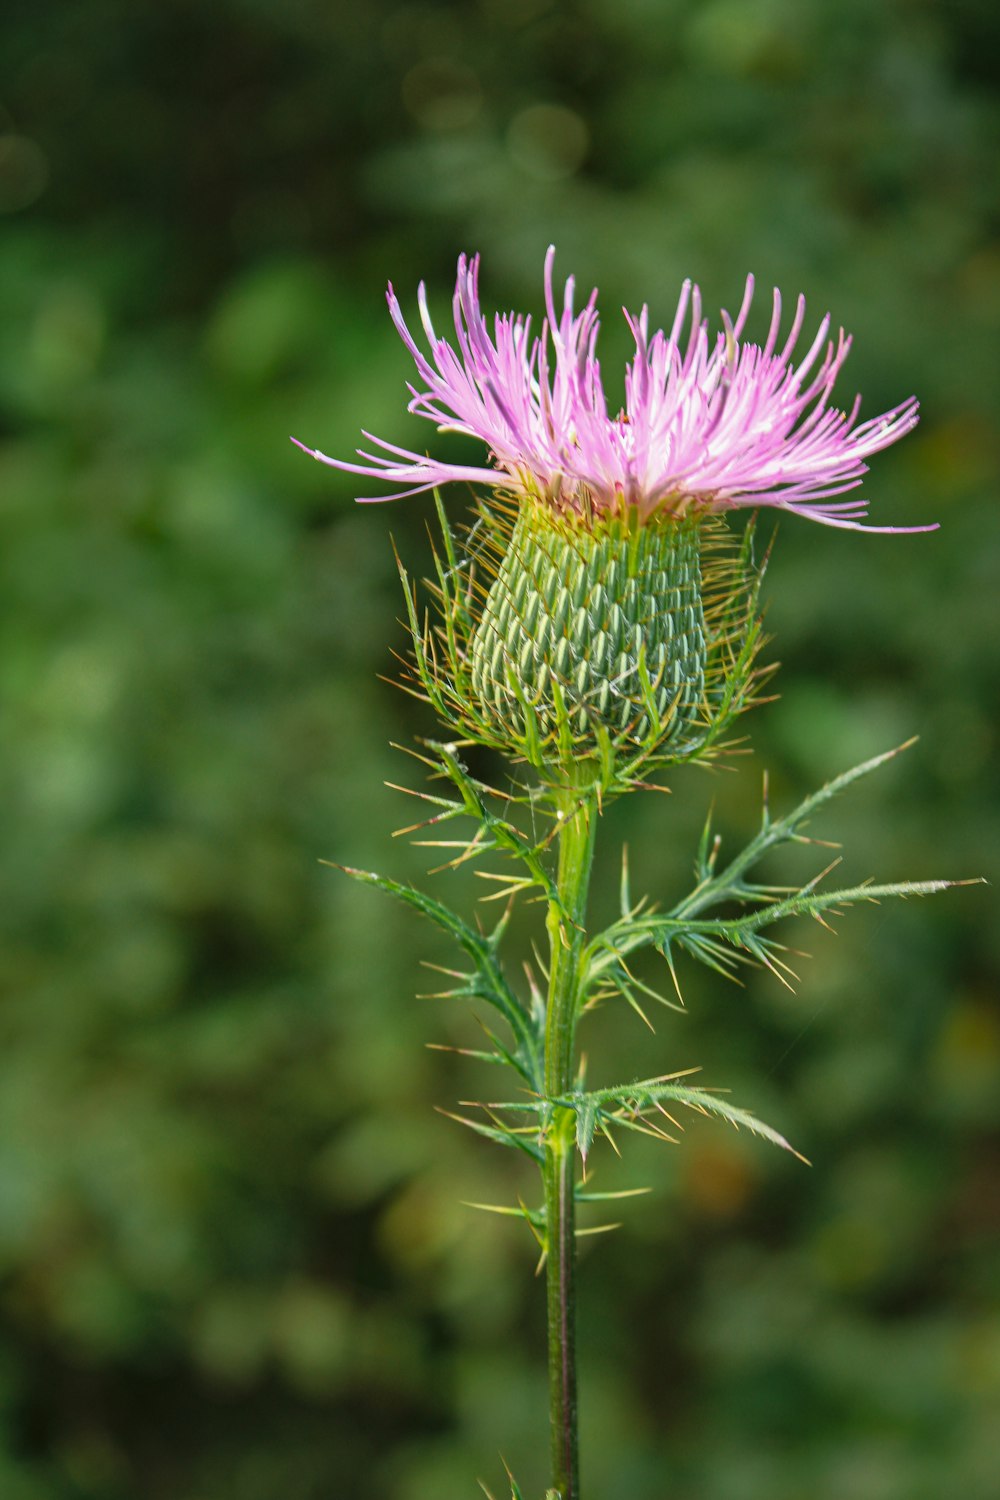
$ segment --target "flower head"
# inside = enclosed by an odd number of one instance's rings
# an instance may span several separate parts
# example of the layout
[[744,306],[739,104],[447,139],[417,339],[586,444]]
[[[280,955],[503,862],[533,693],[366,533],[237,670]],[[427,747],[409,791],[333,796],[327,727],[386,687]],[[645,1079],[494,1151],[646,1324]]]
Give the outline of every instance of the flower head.
[[574,311],[574,278],[568,279],[558,308],[552,280],[554,249],[550,246],[545,263],[546,318],[533,338],[531,316],[497,314],[491,329],[479,306],[479,257],[460,257],[453,304],[455,343],[436,335],[421,282],[417,298],[430,354],[425,354],[409,330],[390,284],[389,311],[423,384],[410,385],[409,410],[434,422],[439,429],[477,437],[489,447],[490,467],[439,462],[365,433],[378,452],[358,451],[359,462],[342,461],[305,447],[321,462],[398,487],[397,495],[414,494],[455,480],[487,484],[579,516],[630,510],[641,521],[652,515],[770,506],[841,528],[887,531],[935,529],[864,526],[868,503],[861,498],[835,499],[861,484],[869,456],[905,435],[918,421],[914,397],[878,417],[858,423],[860,397],[846,413],[830,404],[833,386],[852,344],[842,329],[834,341],[827,315],[802,358],[793,357],[803,326],[806,305],[800,295],[790,330],[780,341],[781,296],[775,289],[771,322],[764,346],[740,341],[754,291],[750,276],[736,321],[722,313],[723,330],[711,338],[697,286],[685,281],[670,332],[649,332],[648,308],[626,316],[636,351],[625,372],[625,407],[612,416],[597,359],[598,317],[595,290],[580,313]]

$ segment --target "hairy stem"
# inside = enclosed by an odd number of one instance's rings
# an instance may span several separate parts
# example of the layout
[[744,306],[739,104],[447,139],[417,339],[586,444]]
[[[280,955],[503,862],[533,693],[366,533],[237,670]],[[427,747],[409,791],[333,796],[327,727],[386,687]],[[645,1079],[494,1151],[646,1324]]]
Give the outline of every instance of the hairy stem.
[[[575,1115],[569,1110],[555,1110],[546,1133],[544,1172],[545,1185],[548,1358],[551,1437],[552,1488],[562,1500],[579,1500],[575,1325],[575,1225],[574,1202]],[[574,1086],[575,1031],[585,916],[597,818],[596,800],[592,793],[568,791],[561,798],[557,887],[557,899],[549,903],[547,920],[550,948],[550,971],[545,1040],[545,1091],[548,1098],[564,1095]]]

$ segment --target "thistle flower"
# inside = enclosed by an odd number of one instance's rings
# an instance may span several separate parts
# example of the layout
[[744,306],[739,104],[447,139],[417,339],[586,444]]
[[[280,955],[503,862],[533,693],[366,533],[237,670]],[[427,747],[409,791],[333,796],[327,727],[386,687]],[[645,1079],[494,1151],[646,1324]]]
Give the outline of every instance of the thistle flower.
[[830,405],[832,388],[851,346],[842,330],[834,343],[827,316],[801,361],[791,359],[806,315],[802,297],[780,349],[781,298],[776,289],[765,345],[740,343],[754,291],[751,276],[735,323],[723,312],[723,331],[710,340],[698,289],[685,282],[670,333],[649,332],[648,308],[627,317],[636,352],[625,373],[625,407],[611,417],[596,352],[599,327],[595,291],[579,314],[570,277],[557,310],[551,246],[545,261],[546,316],[535,338],[529,316],[496,315],[491,334],[478,300],[478,257],[460,258],[453,306],[455,345],[435,334],[422,283],[417,296],[430,358],[412,337],[390,284],[389,311],[423,382],[411,387],[410,411],[488,444],[491,468],[436,461],[367,434],[377,453],[358,449],[359,464],[303,450],[337,469],[390,483],[406,496],[456,481],[490,485],[500,501],[481,506],[476,551],[448,571],[438,568],[438,631],[426,633],[408,590],[418,681],[450,728],[525,758],[559,783],[574,775],[580,762],[609,789],[640,766],[705,755],[734,714],[747,705],[759,630],[754,614],[757,583],[748,546],[726,545],[721,513],[762,506],[799,514],[838,528],[895,531],[863,525],[866,501],[834,499],[860,485],[868,456],[903,436],[918,420],[914,398],[859,426],[859,401],[846,413]]
[[531,317],[496,315],[492,335],[478,303],[479,257],[459,257],[454,303],[455,347],[435,333],[422,282],[417,297],[431,358],[420,351],[389,285],[389,312],[417,367],[424,388],[411,385],[410,411],[434,421],[440,429],[480,438],[490,450],[492,468],[435,461],[365,433],[381,453],[358,450],[362,463],[339,460],[298,444],[315,458],[341,470],[390,483],[404,496],[457,481],[498,485],[514,495],[542,500],[560,512],[603,513],[633,506],[643,520],[659,510],[672,514],[764,506],[793,512],[835,527],[888,531],[935,529],[864,526],[867,504],[863,499],[834,500],[862,483],[869,456],[904,436],[918,421],[915,398],[858,425],[860,397],[846,413],[830,405],[833,386],[851,348],[843,329],[833,342],[828,314],[797,365],[792,357],[804,324],[805,302],[800,295],[790,330],[779,349],[782,298],[775,288],[770,328],[763,347],[741,341],[755,286],[751,275],[735,323],[723,312],[723,330],[711,341],[698,287],[685,281],[669,335],[659,329],[650,337],[648,310],[625,315],[637,347],[625,375],[625,407],[611,417],[596,351],[599,326],[595,290],[579,315],[574,312],[574,278],[567,279],[559,311],[553,289],[553,246],[545,260],[546,315],[539,337],[531,338]]
[[[346,873],[399,897],[459,943],[464,958],[447,993],[489,1005],[511,1031],[499,1040],[484,1020],[488,1050],[470,1054],[510,1068],[519,1076],[516,1100],[484,1104],[464,1125],[538,1159],[545,1200],[517,1208],[540,1245],[546,1273],[552,1500],[579,1500],[575,1347],[575,1205],[597,1196],[577,1185],[574,1146],[584,1162],[597,1134],[627,1129],[670,1141],[661,1124],[678,1105],[724,1118],[791,1150],[779,1133],[677,1072],[588,1091],[576,1039],[579,1020],[598,1002],[619,995],[644,1019],[644,998],[665,999],[631,972],[632,956],[655,947],[678,985],[673,956],[681,952],[726,976],[745,963],[789,974],[770,924],[878,898],[931,893],[948,882],[899,883],[823,891],[816,876],[798,888],[757,884],[758,861],[782,844],[807,842],[801,828],[828,799],[890,757],[880,756],[827,784],[784,819],[765,814],[756,837],[720,870],[709,820],[701,837],[692,892],[663,912],[645,897],[633,902],[623,861],[619,916],[597,934],[587,932],[588,897],[599,813],[609,795],[633,789],[670,763],[714,754],[725,728],[752,700],[760,635],[752,521],[735,540],[724,513],[766,507],[853,530],[867,529],[863,499],[838,499],[859,485],[869,456],[908,432],[918,419],[915,399],[865,423],[831,405],[833,387],[851,343],[826,317],[802,359],[792,361],[805,316],[801,297],[783,343],[779,292],[763,346],[740,342],[754,290],[751,277],[737,318],[710,340],[697,288],[685,283],[670,333],[649,331],[648,309],[627,317],[636,348],[625,375],[625,407],[612,417],[598,367],[596,292],[577,315],[571,278],[556,309],[550,248],[545,265],[546,317],[534,338],[529,317],[497,316],[490,331],[478,301],[478,259],[460,259],[454,303],[455,344],[436,336],[421,284],[418,302],[430,356],[418,346],[389,287],[390,314],[418,369],[409,410],[488,445],[488,467],[441,462],[372,437],[359,462],[313,457],[412,494],[457,480],[489,486],[460,554],[438,497],[443,539],[430,588],[438,614],[429,622],[401,565],[413,654],[404,683],[429,701],[459,738],[497,748],[534,767],[541,786],[491,788],[464,765],[460,744],[428,742],[420,756],[435,776],[435,793],[421,793],[420,843],[445,849],[448,869],[494,853],[519,861],[515,875],[479,869],[505,903],[496,925],[471,924],[435,897],[365,870]],[[548,947],[528,969],[529,1000],[509,983],[499,948],[517,895],[530,892],[543,905]],[[477,827],[469,839],[439,836],[440,825],[471,817]]]

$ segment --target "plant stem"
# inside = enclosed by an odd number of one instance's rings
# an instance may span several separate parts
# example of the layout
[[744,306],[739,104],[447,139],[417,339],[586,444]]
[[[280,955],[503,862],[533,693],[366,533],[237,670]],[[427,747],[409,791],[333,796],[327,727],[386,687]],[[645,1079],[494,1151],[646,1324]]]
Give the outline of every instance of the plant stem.
[[[579,1500],[575,1314],[575,1114],[569,1110],[555,1110],[546,1134],[544,1172],[546,1224],[547,1311],[552,1487],[562,1500]],[[596,798],[592,792],[568,790],[561,797],[557,888],[559,901],[550,902],[547,917],[550,951],[550,972],[545,1035],[545,1093],[550,1098],[565,1094],[574,1087],[576,1023],[580,959],[585,933],[584,925],[597,818]]]

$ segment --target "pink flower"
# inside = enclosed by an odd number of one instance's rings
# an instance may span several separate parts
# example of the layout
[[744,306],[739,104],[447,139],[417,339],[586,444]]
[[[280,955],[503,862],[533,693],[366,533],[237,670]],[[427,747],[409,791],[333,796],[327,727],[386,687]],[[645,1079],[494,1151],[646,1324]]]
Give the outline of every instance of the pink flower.
[[861,498],[835,499],[861,484],[870,455],[898,440],[917,423],[917,401],[912,397],[881,416],[858,423],[860,397],[847,413],[831,405],[832,389],[852,343],[842,330],[833,341],[827,315],[803,357],[793,360],[806,312],[800,295],[789,333],[780,345],[781,297],[775,289],[770,327],[763,347],[740,340],[754,291],[751,276],[735,323],[723,312],[723,331],[710,338],[698,288],[685,281],[670,332],[649,333],[648,310],[625,315],[637,347],[625,374],[625,408],[610,416],[596,350],[599,325],[595,290],[581,312],[574,313],[574,279],[566,281],[561,310],[556,307],[552,281],[554,247],[545,260],[546,316],[538,336],[532,337],[530,316],[496,315],[490,330],[478,297],[479,258],[460,258],[454,300],[454,343],[435,333],[422,283],[417,297],[430,355],[424,354],[407,326],[391,284],[387,292],[390,314],[415,363],[422,385],[410,385],[409,410],[434,422],[440,429],[479,438],[489,449],[490,467],[439,462],[365,433],[378,452],[357,451],[362,463],[337,460],[298,444],[322,463],[399,487],[398,495],[412,494],[457,480],[490,485],[582,514],[635,506],[644,517],[657,510],[680,514],[693,507],[714,511],[765,506],[796,513],[832,526],[879,531],[927,531],[935,527],[864,527],[868,503]]

